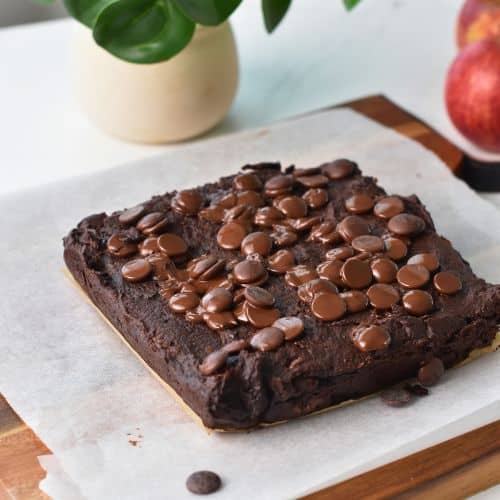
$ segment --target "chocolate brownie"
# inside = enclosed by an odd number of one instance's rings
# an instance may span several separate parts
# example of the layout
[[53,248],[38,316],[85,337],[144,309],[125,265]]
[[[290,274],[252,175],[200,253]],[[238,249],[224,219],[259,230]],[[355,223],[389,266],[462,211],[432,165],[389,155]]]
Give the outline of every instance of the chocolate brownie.
[[418,375],[421,382],[435,383],[443,367],[449,368],[467,357],[471,350],[493,343],[500,319],[500,288],[477,278],[449,241],[436,233],[432,219],[417,197],[388,196],[372,177],[363,177],[357,165],[343,158],[308,170],[271,163],[244,166],[241,173],[195,189],[164,194],[125,211],[87,216],[64,240],[64,257],[69,270],[95,304],[141,356],[199,416],[207,427],[221,429],[243,429],[297,417],[366,395]]

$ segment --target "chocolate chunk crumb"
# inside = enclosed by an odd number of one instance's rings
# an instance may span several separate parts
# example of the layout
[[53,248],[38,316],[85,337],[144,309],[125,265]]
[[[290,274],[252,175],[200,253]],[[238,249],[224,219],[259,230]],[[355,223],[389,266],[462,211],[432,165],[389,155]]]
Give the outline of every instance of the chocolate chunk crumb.
[[387,405],[393,407],[401,407],[407,405],[411,399],[411,395],[409,391],[404,388],[392,388],[381,392],[380,396],[383,402]]
[[215,473],[210,471],[201,470],[203,471],[197,471],[193,473],[187,478],[186,482],[186,486],[189,491],[194,494],[203,495],[210,494],[218,490],[221,486],[221,480],[219,476]]

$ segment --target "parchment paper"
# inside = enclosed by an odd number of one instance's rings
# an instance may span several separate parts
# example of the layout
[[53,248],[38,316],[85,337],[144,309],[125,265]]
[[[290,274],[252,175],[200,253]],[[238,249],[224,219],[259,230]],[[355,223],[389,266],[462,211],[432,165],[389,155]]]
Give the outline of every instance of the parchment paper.
[[430,396],[402,409],[387,408],[375,397],[328,413],[249,433],[227,434],[205,433],[183,411],[111,331],[63,275],[61,237],[83,217],[94,212],[109,211],[134,205],[155,193],[197,185],[235,171],[241,164],[271,159],[306,167],[344,155],[359,162],[365,173],[376,176],[389,192],[417,193],[433,214],[438,230],[452,240],[478,274],[492,282],[500,282],[500,213],[450,174],[440,160],[419,145],[348,110],[335,110],[247,133],[181,147],[169,154],[102,173],[0,199],[3,234],[1,242],[1,280],[0,389],[12,406],[55,454],[40,459],[49,474],[40,487],[55,499],[189,498],[183,483],[191,471],[207,468],[219,472],[225,487],[213,498],[290,498],[339,481],[497,419],[500,415],[500,352],[493,353],[463,367],[449,371]]

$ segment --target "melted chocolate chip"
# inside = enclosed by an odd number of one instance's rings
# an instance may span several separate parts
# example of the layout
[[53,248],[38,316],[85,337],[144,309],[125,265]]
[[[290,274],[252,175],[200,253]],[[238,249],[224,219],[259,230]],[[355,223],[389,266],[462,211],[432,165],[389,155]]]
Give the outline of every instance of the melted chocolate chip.
[[142,257],[146,257],[156,253],[160,252],[160,249],[158,245],[158,237],[152,236],[147,238],[139,244],[139,251]]
[[[340,271],[340,275],[344,284],[351,288],[356,289],[364,288],[370,284],[373,278],[370,266],[366,261],[351,258],[344,263]],[[333,263],[337,261],[332,261]]]
[[296,196],[286,196],[278,200],[277,207],[286,217],[296,219],[296,218],[305,217],[307,213],[307,207],[305,202],[303,199]]
[[289,271],[285,275],[285,280],[287,284],[293,287],[298,287],[303,284],[309,281],[318,277],[316,270],[306,265],[299,265],[294,267]]
[[434,305],[432,296],[428,292],[420,290],[412,290],[406,293],[405,293],[402,300],[404,308],[411,314],[418,316],[422,315],[427,314],[432,311]]
[[246,230],[244,226],[236,222],[228,222],[222,226],[219,230],[217,234],[217,242],[220,247],[224,249],[232,250],[240,248],[242,242],[246,235]]
[[137,245],[135,243],[131,243],[127,241],[126,237],[119,234],[113,234],[107,241],[107,248],[109,253],[117,257],[126,257],[132,255],[136,253],[138,249]]
[[344,218],[337,226],[337,230],[345,241],[350,242],[356,237],[370,233],[370,229],[367,221],[359,216],[353,215]]
[[140,231],[147,235],[154,234],[158,234],[162,232],[167,226],[168,222],[164,214],[160,212],[152,212],[142,217],[138,222],[136,226]]
[[408,248],[405,242],[398,238],[390,237],[384,240],[385,250],[385,255],[390,258],[394,260],[400,260],[404,258],[407,254]]
[[234,189],[241,191],[247,190],[251,190],[256,191],[262,189],[262,183],[259,177],[253,173],[245,173],[236,176],[233,180],[233,185]]
[[171,257],[179,256],[185,254],[187,251],[187,246],[185,242],[182,238],[175,234],[171,233],[165,233],[158,237],[157,243],[160,250],[167,255]]
[[255,191],[242,191],[237,194],[237,205],[246,205],[257,208],[264,206],[265,202],[261,194]]
[[197,214],[201,207],[203,203],[203,199],[200,193],[196,190],[186,190],[180,192],[176,194],[172,200],[171,205],[174,210],[179,213],[185,215],[193,215]]
[[332,282],[327,279],[323,278],[314,279],[305,283],[299,287],[297,292],[300,299],[305,302],[310,303],[313,299],[316,294],[321,293],[331,293],[335,294],[338,293],[338,289]]
[[233,273],[235,280],[239,283],[244,283],[252,284],[257,281],[265,275],[265,269],[263,265],[260,261],[252,260],[245,260],[240,262],[234,266]]
[[282,317],[275,321],[272,326],[281,330],[284,334],[285,340],[289,341],[294,339],[300,335],[304,331],[304,326],[303,322],[299,317],[293,316],[287,317]]
[[228,290],[220,287],[215,287],[202,297],[202,305],[204,309],[208,312],[222,312],[228,310],[231,306],[233,301],[233,297],[232,293]]
[[412,214],[402,213],[391,218],[388,223],[388,229],[393,233],[397,235],[406,236],[413,236],[418,234],[425,230],[425,223],[423,219],[418,216]]
[[231,311],[224,311],[222,312],[207,312],[203,313],[203,318],[208,327],[214,330],[220,330],[236,326],[238,324],[236,319]]
[[316,269],[319,276],[326,279],[331,281],[340,287],[344,285],[341,275],[341,270],[343,265],[343,261],[337,260],[331,261],[326,261],[318,265]]
[[378,283],[391,283],[395,281],[398,270],[397,266],[392,260],[385,258],[378,258],[373,260],[370,264],[373,275]]
[[437,258],[434,254],[428,253],[421,253],[413,256],[408,259],[408,264],[420,264],[427,268],[431,272],[436,271],[439,267],[439,262]]
[[270,271],[277,274],[283,274],[292,269],[295,265],[295,259],[294,255],[291,251],[287,250],[279,250],[268,258],[267,266]]
[[254,217],[254,223],[259,226],[264,227],[272,227],[276,224],[280,222],[284,217],[281,211],[275,207],[269,206],[258,209]]
[[244,313],[249,322],[254,326],[258,328],[262,328],[270,326],[279,318],[280,314],[277,309],[271,308],[257,307],[253,305],[246,301],[243,307]]
[[351,244],[354,249],[360,252],[364,252],[373,253],[381,252],[384,248],[384,242],[380,237],[371,235],[361,235],[353,239]]
[[273,295],[266,290],[259,287],[251,286],[245,288],[244,292],[244,296],[247,301],[252,305],[256,307],[266,308],[267,307],[272,307],[274,303],[274,299]]
[[327,163],[320,166],[322,173],[328,177],[333,180],[338,180],[343,179],[352,175],[355,169],[356,164],[346,159],[339,159],[329,163]]
[[346,209],[350,212],[354,214],[361,214],[366,213],[371,211],[374,205],[374,201],[372,197],[364,193],[361,193],[353,195],[345,201]]
[[142,281],[149,277],[153,269],[151,265],[147,260],[143,259],[135,259],[124,264],[121,269],[121,273],[123,277],[126,281],[133,282],[137,282]]
[[429,270],[428,272],[427,268],[420,264],[407,264],[400,269],[397,273],[397,280],[400,285],[406,288],[419,288],[425,285],[429,281],[430,277]]
[[314,296],[311,305],[311,310],[315,317],[323,321],[333,321],[342,317],[345,313],[347,308],[346,304],[338,294],[328,293],[319,293]]
[[253,348],[262,351],[269,351],[274,350],[280,346],[284,342],[285,338],[284,332],[278,328],[274,327],[266,327],[257,332],[251,339],[250,343]]
[[262,232],[254,232],[249,234],[242,240],[241,245],[241,249],[242,253],[246,256],[253,254],[258,254],[262,256],[266,256],[270,253],[272,246],[272,240],[270,236],[266,233]]
[[403,212],[404,210],[404,204],[400,197],[394,196],[390,196],[381,199],[376,203],[373,210],[375,215],[381,218],[385,219],[389,219]]
[[248,348],[250,343],[246,340],[242,339],[238,339],[230,342],[226,344],[222,347],[222,350],[230,354],[233,354],[239,352]]
[[368,298],[366,294],[360,291],[355,290],[351,290],[340,294],[340,297],[343,299],[347,306],[347,310],[351,313],[355,313],[360,312],[364,310],[368,307],[369,302]]
[[352,338],[355,346],[362,352],[367,352],[386,349],[389,345],[391,340],[389,333],[383,327],[376,325],[361,325],[352,332]]
[[317,209],[322,207],[328,203],[328,193],[326,189],[318,188],[311,188],[304,193],[302,197],[308,206],[313,209]]
[[199,298],[197,294],[193,292],[186,291],[174,294],[169,301],[169,306],[172,311],[179,313],[183,313],[189,310],[196,308],[199,304]]
[[328,184],[328,177],[320,174],[314,175],[301,176],[297,178],[297,181],[304,186],[310,188],[318,188],[327,184]]
[[275,245],[279,247],[283,247],[293,245],[298,239],[298,235],[291,229],[285,226],[279,225],[275,225],[274,230],[270,233],[270,237],[271,237]]
[[145,210],[144,206],[140,205],[136,206],[126,210],[119,215],[118,220],[120,224],[126,225],[133,224],[138,221],[143,214]]
[[325,257],[330,260],[339,260],[344,261],[351,257],[353,257],[355,253],[353,248],[348,246],[343,246],[331,249],[326,252]]
[[399,293],[397,289],[390,285],[384,284],[375,284],[370,287],[367,292],[367,295],[370,301],[371,305],[377,309],[382,310],[389,309],[399,301],[400,297]]
[[[228,352],[221,349],[213,352],[207,355],[199,367],[200,372],[205,376],[213,374],[225,366],[226,361],[228,356]],[[187,487],[192,491],[189,486]]]
[[461,281],[454,273],[447,271],[437,273],[434,277],[433,282],[434,286],[440,293],[445,294],[454,294],[462,289],[462,285]]

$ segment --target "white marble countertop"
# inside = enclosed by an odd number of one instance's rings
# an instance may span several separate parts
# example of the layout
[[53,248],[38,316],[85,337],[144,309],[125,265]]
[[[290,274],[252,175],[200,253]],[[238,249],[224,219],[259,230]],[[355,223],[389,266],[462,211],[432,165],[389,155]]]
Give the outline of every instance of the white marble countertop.
[[[459,136],[448,120],[443,104],[442,91],[447,66],[454,56],[454,24],[461,0],[364,0],[350,15],[345,11],[340,1],[309,0],[295,3],[276,32],[269,37],[264,31],[259,2],[244,2],[232,19],[240,54],[241,80],[237,98],[226,120],[210,134],[222,134],[265,125],[284,118],[369,94],[382,93],[423,119],[457,144],[477,156],[481,154]],[[0,132],[2,151],[0,194],[110,167],[125,162],[153,155],[177,146],[150,146],[126,143],[107,136],[87,121],[72,98],[69,65],[73,20],[61,20],[0,29],[0,110]]]

